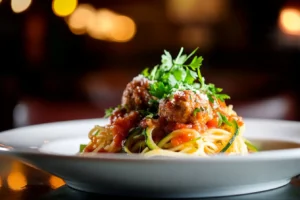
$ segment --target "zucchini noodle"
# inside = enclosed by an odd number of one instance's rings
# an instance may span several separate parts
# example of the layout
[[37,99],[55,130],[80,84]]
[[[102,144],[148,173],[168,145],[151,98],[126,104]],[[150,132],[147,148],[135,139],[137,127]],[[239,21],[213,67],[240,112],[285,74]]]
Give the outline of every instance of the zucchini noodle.
[[[207,156],[215,154],[221,153],[225,146],[233,139],[233,140],[229,147],[222,153],[229,154],[248,154],[247,146],[242,135],[244,130],[244,125],[238,129],[238,135],[234,137],[235,133],[222,129],[218,129],[216,128],[207,130],[206,132],[201,134],[193,129],[179,129],[172,132],[160,141],[157,145],[158,148],[148,149],[141,152],[146,156],[182,156],[186,155]],[[170,141],[177,136],[182,134],[190,134],[194,136],[194,139],[174,147],[170,146]]]
[[[139,128],[134,129],[123,143],[123,150],[125,153],[132,154],[137,153],[142,154],[148,157],[155,156],[170,156],[174,157],[181,156],[188,156],[192,155],[197,156],[208,156],[216,154],[223,153],[230,155],[236,154],[240,154],[244,155],[249,153],[247,144],[243,135],[245,126],[232,128],[227,125],[226,129],[216,128],[209,129],[203,133],[201,133],[193,129],[186,129],[188,128],[174,130],[158,142],[154,142],[152,132],[157,127],[151,127],[149,131],[149,135],[147,136],[143,133],[143,129]],[[112,145],[107,142],[107,133],[104,127],[96,126],[89,132],[89,137],[92,141],[86,146],[91,146],[94,153],[99,151],[101,149],[109,150]],[[192,139],[176,146],[171,145],[172,139],[182,135],[190,135]],[[113,141],[111,137],[109,141]],[[224,149],[227,145],[228,149]]]

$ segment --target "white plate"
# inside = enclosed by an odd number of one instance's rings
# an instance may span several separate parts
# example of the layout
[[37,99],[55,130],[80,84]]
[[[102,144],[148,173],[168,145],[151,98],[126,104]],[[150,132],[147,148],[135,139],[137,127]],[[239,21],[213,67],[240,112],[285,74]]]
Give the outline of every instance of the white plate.
[[75,155],[79,149],[79,144],[88,142],[87,134],[94,125],[104,125],[108,121],[104,119],[93,119],[89,120],[79,120],[30,126],[6,131],[0,133],[0,154],[10,155],[30,165],[49,172],[64,179],[69,186],[76,189],[91,192],[96,192],[106,194],[172,198],[195,197],[213,197],[252,193],[276,188],[288,184],[291,177],[300,173],[300,123],[288,121],[252,119],[245,119],[246,127],[245,136],[267,150],[258,153],[245,156],[218,156],[206,158],[146,158],[121,154],[106,154],[95,157],[83,157]]

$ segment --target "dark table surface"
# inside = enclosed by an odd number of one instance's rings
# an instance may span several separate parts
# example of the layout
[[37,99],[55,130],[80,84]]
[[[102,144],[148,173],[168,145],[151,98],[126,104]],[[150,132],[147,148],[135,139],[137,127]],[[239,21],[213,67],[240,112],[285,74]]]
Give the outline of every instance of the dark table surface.
[[[74,190],[65,185],[63,180],[57,177],[24,164],[15,160],[5,157],[0,156],[0,200],[59,200],[77,200],[112,199],[112,196],[106,196],[98,194],[87,193]],[[208,199],[229,200],[263,199],[270,200],[300,200],[300,176],[292,178],[290,184],[273,190],[245,195],[217,198],[210,198]],[[141,198],[118,197],[115,199],[143,199]]]

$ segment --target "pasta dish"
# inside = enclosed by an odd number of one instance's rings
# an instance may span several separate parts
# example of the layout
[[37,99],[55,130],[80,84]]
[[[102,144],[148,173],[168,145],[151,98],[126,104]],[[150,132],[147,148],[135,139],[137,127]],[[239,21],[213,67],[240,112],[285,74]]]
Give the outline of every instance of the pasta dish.
[[182,47],[177,56],[173,58],[171,54],[165,50],[161,58],[161,63],[150,69],[146,68],[129,82],[124,89],[120,105],[105,110],[105,117],[109,118],[109,124],[103,126],[95,125],[88,134],[89,139],[89,143],[80,146],[80,153],[115,153],[142,154],[146,156],[156,156],[160,155],[169,156],[186,156],[190,155],[203,156],[207,156],[224,153],[228,155],[237,154],[242,155],[258,151],[256,147],[243,137],[243,133],[245,129],[245,125],[242,117],[235,112],[232,105],[227,105],[225,101],[231,98],[227,95],[222,93],[222,89],[217,87],[211,83],[206,83],[200,69],[204,58],[196,55],[197,48],[190,55],[184,54]]

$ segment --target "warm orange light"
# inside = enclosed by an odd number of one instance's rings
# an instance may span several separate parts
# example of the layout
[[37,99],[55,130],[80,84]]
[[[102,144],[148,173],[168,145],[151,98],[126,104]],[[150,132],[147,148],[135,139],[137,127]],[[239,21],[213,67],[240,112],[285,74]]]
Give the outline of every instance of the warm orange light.
[[87,31],[90,36],[96,39],[104,40],[109,39],[110,32],[112,31],[114,18],[116,17],[116,14],[108,9],[99,9],[95,15],[89,22],[87,26]]
[[64,17],[68,16],[73,13],[76,8],[78,4],[78,0],[53,0],[52,5],[52,9],[53,11],[57,16]]
[[87,33],[92,37],[96,39],[111,41],[118,42],[126,42],[132,39],[134,36],[136,32],[136,26],[133,20],[130,18],[126,16],[120,15],[108,9],[101,9],[97,11],[97,12],[94,16],[89,22],[87,26]]
[[55,176],[51,176],[49,180],[50,186],[54,189],[55,189],[64,185],[65,183],[63,180]]
[[229,1],[225,0],[165,0],[166,6],[166,15],[172,22],[177,23],[190,23],[200,21],[204,21],[210,23],[216,22],[222,20],[226,15],[229,10]]
[[135,34],[136,30],[136,27],[134,21],[130,18],[126,16],[117,16],[115,19],[114,24],[114,28],[111,32],[110,34],[111,38],[112,41],[121,42],[126,42],[132,39]]
[[[0,176],[0,189],[2,186],[2,180]],[[1,3],[1,0],[0,1]]]
[[96,12],[96,11],[93,6],[92,6],[88,4],[80,4],[77,8],[69,17],[67,21],[70,29],[74,34],[82,34],[86,33],[86,30],[88,25],[93,18],[95,18]]
[[286,8],[281,11],[279,19],[280,27],[282,30],[284,32],[288,34],[293,34],[300,35],[300,10],[292,8]]
[[11,172],[8,176],[7,181],[8,187],[13,190],[21,190],[27,185],[27,181],[25,176],[20,172]]
[[16,13],[20,13],[23,12],[29,8],[32,2],[32,0],[11,0],[11,7],[12,11]]

